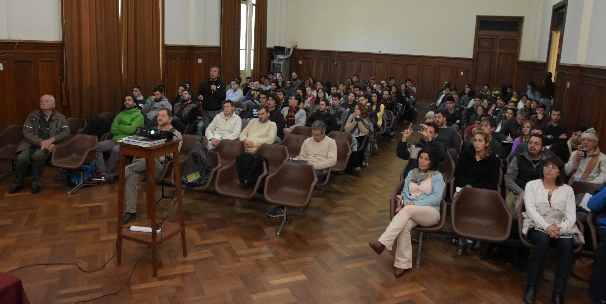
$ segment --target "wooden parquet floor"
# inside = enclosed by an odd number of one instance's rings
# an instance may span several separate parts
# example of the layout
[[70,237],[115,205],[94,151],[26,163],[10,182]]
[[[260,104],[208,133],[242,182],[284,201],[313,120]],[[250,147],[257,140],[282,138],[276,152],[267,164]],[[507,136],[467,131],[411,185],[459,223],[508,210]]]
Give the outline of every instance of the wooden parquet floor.
[[[315,192],[307,209],[290,212],[293,220],[277,238],[276,233],[282,218],[268,218],[266,212],[271,206],[260,198],[249,201],[221,197],[214,193],[185,192],[184,200],[188,257],[182,258],[179,237],[172,238],[159,247],[158,278],[152,278],[151,249],[126,240],[123,245],[122,265],[118,267],[113,259],[101,271],[85,274],[73,266],[39,266],[19,270],[11,274],[21,278],[31,303],[71,303],[118,291],[127,281],[135,263],[141,260],[134,270],[130,283],[118,294],[98,300],[93,303],[434,303],[520,303],[527,274],[526,269],[496,261],[480,261],[478,250],[470,254],[458,255],[455,248],[444,235],[432,235],[424,243],[421,263],[400,279],[393,278],[393,254],[387,251],[378,257],[366,244],[378,238],[389,223],[389,198],[399,179],[399,172],[406,163],[395,156],[396,142],[381,141],[369,161],[370,165],[359,174],[333,176],[331,185],[322,196]],[[15,175],[0,180],[0,272],[35,263],[77,262],[85,269],[97,269],[112,257],[115,250],[116,228],[116,184],[82,188],[68,197],[69,187],[57,181],[57,169],[46,167],[42,190],[37,196],[29,194],[27,180],[25,191],[12,195],[7,194]],[[566,297],[567,303],[590,303],[588,283],[570,276]],[[537,303],[550,303],[552,283],[544,281],[539,288]],[[137,220],[143,220],[145,211],[144,191],[140,188]],[[553,278],[553,258],[543,275],[547,278]],[[168,208],[173,202],[165,200],[159,204],[159,211]],[[176,212],[171,211],[167,220],[176,221]]]

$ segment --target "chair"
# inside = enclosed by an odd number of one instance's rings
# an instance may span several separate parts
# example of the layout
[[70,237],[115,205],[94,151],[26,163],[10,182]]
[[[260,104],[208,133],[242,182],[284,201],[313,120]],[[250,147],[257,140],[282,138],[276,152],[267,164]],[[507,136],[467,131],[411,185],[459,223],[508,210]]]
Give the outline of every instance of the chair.
[[214,176],[215,176],[217,171],[221,168],[221,160],[218,153],[211,150],[210,149],[209,154],[213,167],[208,180],[206,184],[192,188],[188,188],[186,185],[182,184],[182,189],[189,189],[201,192],[205,191],[211,184]]
[[283,164],[289,160],[288,149],[284,146],[263,143],[253,154],[258,155],[264,156],[268,161],[269,168],[268,175],[275,173]]
[[[523,214],[522,214],[525,210],[525,203],[520,203],[516,210],[516,215],[518,223],[518,231],[520,240],[523,245],[529,248],[533,248],[533,244],[524,236],[522,232],[523,224]],[[577,219],[576,224],[582,234],[584,235],[584,225]],[[579,253],[583,248],[583,244],[577,244],[575,243],[576,247],[575,248],[574,253]],[[590,219],[588,216],[588,223]]]
[[264,199],[269,203],[285,207],[284,210],[284,218],[276,234],[279,236],[286,223],[292,220],[288,215],[287,211],[288,207],[299,208],[305,207],[309,203],[314,187],[317,182],[317,177],[313,168],[306,164],[290,162],[286,162],[273,174],[267,177],[264,190]]
[[328,137],[332,138],[336,141],[339,140],[343,140],[347,141],[350,147],[353,147],[354,143],[354,138],[352,134],[348,132],[335,131],[331,131],[328,135]]
[[590,234],[592,242],[593,250],[597,250],[598,243],[598,239],[596,227],[597,216],[596,212],[590,211],[587,217],[587,222],[590,232]]
[[312,132],[312,131],[311,127],[301,126],[295,126],[291,131],[289,134],[298,135],[304,135],[308,137],[311,136]]
[[99,117],[106,118],[112,121],[114,120],[114,119],[117,115],[117,113],[107,112],[101,112],[103,113],[99,114]]
[[452,228],[456,235],[465,238],[490,242],[499,243],[505,242],[509,238],[513,219],[511,214],[499,192],[492,190],[481,189],[469,187],[464,187],[459,193],[454,200],[451,207],[451,222]]
[[446,153],[446,157],[442,163],[443,170],[442,173],[445,183],[446,183],[449,195],[449,201],[452,203],[454,192],[455,192],[454,181],[455,163],[450,154],[451,153]]
[[182,174],[184,167],[188,157],[191,152],[195,147],[197,143],[199,136],[193,135],[183,134],[181,147],[179,151],[179,167],[180,172],[176,173],[174,171],[174,165],[173,161],[168,162],[165,166],[161,178],[156,180],[155,183],[161,186],[161,193],[160,197],[156,200],[156,204],[160,202],[163,198],[173,198],[174,194],[170,196],[165,195],[165,186],[172,187],[176,187],[175,178],[180,178]]
[[82,132],[83,128],[84,128],[86,123],[84,118],[83,118],[69,117],[71,118],[67,118],[67,121],[69,126],[70,132],[70,136],[65,140],[61,143],[63,144],[67,143],[72,139],[79,133]]
[[332,167],[330,168],[328,168],[328,173],[327,171],[326,178],[320,183],[316,183],[315,188],[319,188],[320,190],[320,194],[323,194],[327,187],[328,187],[330,176],[332,171]]
[[289,157],[294,158],[298,156],[300,152],[301,147],[303,143],[309,136],[292,134],[292,132],[285,136],[285,138],[277,145],[281,145],[286,146],[289,154]]
[[248,200],[252,199],[266,176],[268,171],[267,166],[263,165],[263,173],[258,177],[254,187],[251,189],[243,187],[239,180],[239,174],[238,176],[236,161],[232,161],[229,165],[218,170],[215,182],[215,190],[220,194],[225,196]]
[[[337,150],[337,160],[336,164],[332,168],[332,172],[336,173],[340,173],[344,172],[347,168],[348,162],[350,157],[352,153],[351,148],[349,144],[346,140],[336,140]],[[333,131],[331,134],[335,132]]]
[[395,120],[395,116],[392,111],[388,110],[385,110],[384,113],[383,117],[384,121],[386,121],[385,119],[389,120],[390,122],[390,124],[388,125],[386,125],[386,129],[391,129],[393,126]]
[[227,166],[234,162],[236,156],[241,154],[246,151],[246,147],[244,142],[239,140],[233,140],[223,139],[214,148],[209,151],[218,152],[221,160],[222,166]]
[[[417,251],[417,255],[416,264],[419,265],[420,261],[422,244],[423,240],[423,233],[428,233],[437,232],[441,231],[444,227],[446,222],[447,212],[448,206],[445,199],[447,190],[446,187],[443,192],[440,208],[440,218],[439,222],[432,226],[427,227],[419,226],[414,227],[413,230],[416,230],[420,232],[419,239],[419,243]],[[401,180],[399,184],[396,188],[392,193],[390,201],[390,220],[395,216],[395,212],[396,196],[402,192],[406,180]]]
[[573,189],[575,195],[583,193],[588,193],[592,196],[596,190],[600,188],[603,184],[597,184],[585,182],[573,181],[570,185]]
[[84,170],[82,166],[89,163],[95,159],[95,152],[98,147],[98,141],[96,136],[81,134],[77,134],[72,138],[74,139],[64,144],[55,146],[54,150],[51,157],[51,162],[54,167],[63,168],[63,169],[80,171],[80,182],[71,189],[68,194],[72,194],[80,188],[87,185],[97,185],[93,182],[86,182],[85,177]]
[[16,170],[16,158],[17,156],[16,151],[19,144],[24,138],[22,125],[9,125],[0,135],[0,160],[6,160],[11,161],[11,169],[1,175],[0,179],[6,177],[12,172]]

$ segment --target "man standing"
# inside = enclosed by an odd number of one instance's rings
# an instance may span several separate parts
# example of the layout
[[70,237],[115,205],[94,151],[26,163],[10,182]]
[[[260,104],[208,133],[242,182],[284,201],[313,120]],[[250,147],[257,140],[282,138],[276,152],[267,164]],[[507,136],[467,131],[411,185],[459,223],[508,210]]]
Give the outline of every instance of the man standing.
[[439,129],[438,135],[436,139],[435,139],[445,152],[450,153],[454,161],[456,162],[460,144],[458,133],[454,129],[450,128],[445,124],[447,115],[445,110],[437,110],[434,115],[434,120]]
[[28,115],[23,127],[24,140],[22,140],[18,146],[17,151],[16,178],[14,183],[9,190],[9,194],[15,193],[21,189],[23,185],[23,179],[29,170],[29,166],[32,165],[32,179],[31,193],[35,194],[40,192],[41,184],[41,179],[48,153],[53,151],[56,143],[59,143],[71,136],[69,126],[65,117],[55,110],[55,100],[53,96],[49,95],[43,95],[40,99],[40,109]]
[[[96,175],[93,181],[98,182],[114,182],[116,175],[111,175],[114,168],[119,161],[119,150],[120,146],[116,142],[135,133],[136,128],[144,125],[144,119],[140,109],[135,107],[134,95],[126,95],[124,98],[124,103],[125,109],[115,117],[111,127],[112,139],[99,142],[95,157]],[[111,152],[107,164],[104,163],[103,152]]]
[[518,205],[523,202],[524,196],[524,190],[527,183],[532,180],[539,179],[543,169],[543,163],[546,157],[544,153],[545,149],[543,145],[543,136],[534,134],[529,138],[527,151],[511,158],[507,171],[504,177],[505,185],[510,191],[505,201],[511,212],[515,215],[515,210]]
[[143,116],[144,114],[145,124],[146,124],[152,121],[156,121],[156,117],[160,109],[165,108],[169,109],[172,107],[168,101],[164,96],[164,90],[160,87],[156,87],[153,93],[153,97],[147,103],[143,105],[142,110]]
[[208,141],[208,148],[211,149],[219,143],[223,139],[238,139],[242,128],[242,122],[240,117],[234,114],[234,107],[233,102],[226,100],[223,104],[223,112],[222,112],[216,116],[206,130],[205,135]]
[[[126,212],[123,218],[123,225],[125,225],[136,217],[136,206],[138,182],[142,180],[146,177],[146,159],[139,158],[129,165],[125,167]],[[157,118],[158,128],[161,130],[172,132],[175,136],[176,139],[182,139],[182,134],[172,127],[171,122],[173,116],[169,108],[164,108],[159,110]],[[155,165],[155,175],[156,179],[161,178],[161,175],[167,162],[171,160],[172,155],[162,156],[150,161],[154,161]],[[179,151],[183,142],[179,141]]]
[[[336,164],[337,158],[337,148],[335,140],[325,135],[326,135],[326,126],[323,122],[318,120],[311,125],[312,131],[312,137],[307,138],[302,144],[299,156],[297,158],[307,160],[307,164],[313,166],[314,169],[318,178],[318,183],[323,182],[326,178],[328,172],[328,168],[332,167]],[[268,212],[268,216],[275,217],[284,216],[283,207],[277,206],[275,208]]]
[[348,117],[348,113],[346,109],[342,107],[341,106],[341,98],[340,94],[336,93],[332,95],[332,106],[329,107],[329,113],[334,116],[337,120],[338,129],[340,130],[344,126],[346,122]]
[[315,121],[319,120],[323,122],[325,126],[325,132],[326,130],[330,133],[332,131],[338,131],[340,130],[336,119],[334,115],[330,114],[326,100],[322,99],[324,100],[320,100],[319,107],[318,111],[314,112],[307,121],[306,126],[311,127]]
[[269,111],[267,107],[261,107],[259,110],[258,118],[252,119],[240,134],[239,139],[245,142],[248,152],[253,153],[260,146],[264,143],[273,144],[277,135],[277,124],[269,120]]
[[598,139],[598,135],[594,128],[590,128],[581,134],[582,148],[572,153],[569,160],[565,165],[565,170],[567,175],[573,175],[574,179],[584,181],[591,183],[600,184],[606,183],[606,155],[600,152],[599,148],[597,147]]
[[226,86],[224,82],[219,78],[220,71],[218,66],[214,66],[210,68],[210,77],[206,80],[200,84],[197,95],[203,97],[203,110],[207,116],[208,120],[212,120],[221,110],[223,101],[226,99]]

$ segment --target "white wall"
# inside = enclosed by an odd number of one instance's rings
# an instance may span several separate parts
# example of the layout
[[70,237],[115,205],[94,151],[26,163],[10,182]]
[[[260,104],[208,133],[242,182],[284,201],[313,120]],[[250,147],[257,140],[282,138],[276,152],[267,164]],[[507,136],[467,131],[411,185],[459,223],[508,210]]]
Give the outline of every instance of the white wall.
[[0,39],[19,40],[58,41],[62,41],[61,10],[60,0],[47,0],[43,1],[29,0],[0,0]]
[[560,62],[567,64],[593,65],[598,66],[606,66],[606,41],[605,37],[606,29],[606,19],[603,18],[606,11],[606,2],[603,0],[586,0],[582,1],[568,1],[567,15],[564,33],[561,58]]
[[268,0],[268,4],[267,37],[267,47],[281,46],[285,46],[289,47],[293,45],[286,45],[287,41],[287,25],[288,3],[287,1],[279,0]]
[[585,59],[585,65],[606,66],[606,21],[605,17],[606,9],[606,1],[600,0],[598,1],[594,1],[593,6],[590,26],[589,30],[587,47]]
[[220,46],[221,30],[220,32],[221,16],[221,0],[165,0],[165,44],[170,45],[187,45],[210,46]]

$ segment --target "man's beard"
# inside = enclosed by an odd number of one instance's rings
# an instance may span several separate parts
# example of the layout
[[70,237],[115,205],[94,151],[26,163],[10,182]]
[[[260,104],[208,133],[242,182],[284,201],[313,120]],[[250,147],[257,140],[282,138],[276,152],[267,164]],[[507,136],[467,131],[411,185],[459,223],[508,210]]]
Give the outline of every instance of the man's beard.
[[539,153],[535,152],[530,152],[532,151],[528,150],[528,153],[531,158],[533,158],[539,156]]

